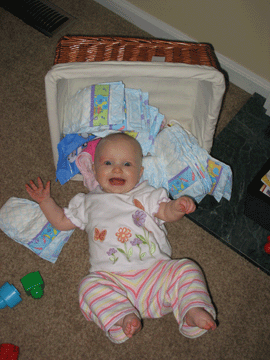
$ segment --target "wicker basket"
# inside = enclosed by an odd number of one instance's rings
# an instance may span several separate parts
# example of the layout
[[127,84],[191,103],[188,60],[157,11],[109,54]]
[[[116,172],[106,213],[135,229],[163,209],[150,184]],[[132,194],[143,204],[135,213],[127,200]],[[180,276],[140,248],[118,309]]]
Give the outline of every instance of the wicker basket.
[[64,36],[59,41],[56,49],[55,64],[74,62],[112,61],[151,61],[153,56],[164,57],[166,62],[183,63],[193,65],[201,65],[214,67],[220,71],[220,67],[212,46],[210,44],[173,41],[169,41],[154,39],[149,40],[137,38],[109,37],[72,36],[71,36]]

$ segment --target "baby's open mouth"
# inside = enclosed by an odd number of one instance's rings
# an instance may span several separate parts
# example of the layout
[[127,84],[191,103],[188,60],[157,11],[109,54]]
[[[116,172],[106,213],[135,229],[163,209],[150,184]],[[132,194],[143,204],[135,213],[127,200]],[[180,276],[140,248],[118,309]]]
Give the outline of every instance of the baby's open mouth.
[[117,185],[115,186],[123,185],[125,184],[125,180],[121,178],[111,178],[109,181],[111,185]]

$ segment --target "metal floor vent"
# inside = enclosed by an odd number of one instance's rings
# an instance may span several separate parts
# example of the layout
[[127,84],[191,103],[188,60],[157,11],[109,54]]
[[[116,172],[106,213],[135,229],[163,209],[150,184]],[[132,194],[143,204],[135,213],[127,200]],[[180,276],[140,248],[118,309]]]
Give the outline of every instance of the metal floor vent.
[[72,16],[48,1],[44,0],[1,0],[0,4],[3,8],[22,20],[27,24],[49,37],[52,37],[57,32],[64,27],[65,27],[76,19]]

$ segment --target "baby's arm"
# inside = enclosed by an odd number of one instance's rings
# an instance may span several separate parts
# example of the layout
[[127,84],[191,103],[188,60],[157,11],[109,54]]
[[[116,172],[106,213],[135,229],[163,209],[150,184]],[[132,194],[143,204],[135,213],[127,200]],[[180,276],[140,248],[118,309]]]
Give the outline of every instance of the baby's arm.
[[160,219],[166,222],[172,222],[176,221],[180,219],[186,214],[192,213],[196,210],[196,206],[194,202],[190,197],[184,196],[177,199],[167,202],[162,202],[156,215],[155,216]]
[[50,193],[50,181],[48,181],[44,189],[43,185],[42,180],[38,177],[38,188],[32,180],[29,182],[30,186],[26,183],[26,189],[31,198],[37,202],[38,202],[41,209],[48,221],[57,229],[61,231],[66,231],[71,230],[77,228],[66,216],[63,209],[55,203],[55,201],[51,198]]

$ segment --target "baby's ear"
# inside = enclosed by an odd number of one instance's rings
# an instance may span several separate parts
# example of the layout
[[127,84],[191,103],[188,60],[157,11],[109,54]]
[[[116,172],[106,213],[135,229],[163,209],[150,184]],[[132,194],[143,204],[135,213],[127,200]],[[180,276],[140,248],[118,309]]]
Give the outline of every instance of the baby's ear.
[[144,170],[144,167],[142,165],[140,172],[140,179],[142,175]]

